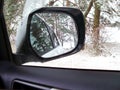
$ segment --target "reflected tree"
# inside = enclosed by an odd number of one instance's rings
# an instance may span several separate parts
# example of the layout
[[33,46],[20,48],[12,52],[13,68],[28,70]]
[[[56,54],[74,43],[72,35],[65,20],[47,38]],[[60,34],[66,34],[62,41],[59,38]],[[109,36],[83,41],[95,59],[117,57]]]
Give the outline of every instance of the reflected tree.
[[56,35],[60,44],[63,46],[64,43],[71,42],[72,46],[71,44],[71,48],[75,47],[77,43],[77,37],[74,36],[78,36],[75,34],[77,34],[75,25],[74,21],[69,15],[62,13],[53,13],[51,14],[45,13],[41,14],[39,14],[52,29]]
[[42,55],[56,47],[58,44],[57,39],[56,41],[52,41],[54,40],[52,39],[56,37],[51,37],[50,34],[50,30],[45,22],[40,18],[36,15],[35,14],[32,18],[30,30],[30,38],[32,46],[35,50],[36,52],[37,50],[40,54],[41,55]]

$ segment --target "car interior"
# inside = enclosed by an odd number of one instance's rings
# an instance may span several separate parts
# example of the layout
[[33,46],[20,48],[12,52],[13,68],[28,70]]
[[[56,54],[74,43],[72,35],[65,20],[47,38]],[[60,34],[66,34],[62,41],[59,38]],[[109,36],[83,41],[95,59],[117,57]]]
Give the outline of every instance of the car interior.
[[[2,0],[0,0],[0,89],[3,90],[120,90],[120,72],[118,71],[97,70],[75,69],[57,68],[43,67],[25,66],[18,65],[14,62],[18,61],[19,62],[16,57],[17,57],[17,55],[14,55],[12,52],[9,39],[8,37],[7,30],[4,17],[3,10],[3,5],[4,1]],[[23,56],[18,56],[20,58]],[[28,55],[24,55],[24,57],[26,56]]]

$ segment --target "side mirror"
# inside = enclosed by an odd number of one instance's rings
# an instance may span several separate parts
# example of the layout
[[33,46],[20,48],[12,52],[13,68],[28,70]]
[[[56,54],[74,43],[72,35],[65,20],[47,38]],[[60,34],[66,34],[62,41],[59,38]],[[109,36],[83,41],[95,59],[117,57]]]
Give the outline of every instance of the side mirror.
[[27,34],[26,34],[28,38],[29,44],[30,47],[37,57],[48,60],[56,58],[61,57],[75,53],[81,50],[84,44],[85,36],[85,26],[84,17],[82,13],[79,9],[62,7],[46,7],[36,10],[29,15],[27,25]]

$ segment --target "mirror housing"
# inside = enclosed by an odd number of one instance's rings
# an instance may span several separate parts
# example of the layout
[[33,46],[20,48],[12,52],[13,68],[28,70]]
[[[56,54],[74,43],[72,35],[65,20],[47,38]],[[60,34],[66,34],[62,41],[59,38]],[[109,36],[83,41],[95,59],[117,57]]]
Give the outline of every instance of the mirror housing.
[[[27,22],[25,26],[24,23],[26,22],[23,22],[23,26],[24,26],[23,28],[27,31],[23,31],[25,32],[25,34],[22,38],[21,36],[22,39],[20,39],[20,34],[18,33],[19,35],[18,34],[19,38],[18,36],[19,40],[21,41],[19,42],[18,40],[19,45],[17,47],[17,54],[22,54],[26,55],[24,54],[30,55],[36,58],[39,58],[39,60],[44,62],[45,61],[56,59],[62,57],[73,54],[81,50],[84,45],[85,37],[85,24],[84,17],[82,13],[79,9],[72,8],[62,7],[43,7],[45,8],[38,9],[29,14],[28,18],[26,20]],[[33,47],[31,43],[33,43],[29,40],[31,40],[30,36],[31,22],[31,21],[33,17],[36,13],[57,13],[55,14],[61,13],[65,14],[69,16],[73,19],[75,26],[76,29],[75,29],[77,33],[76,32],[77,37],[76,35],[77,39],[77,43],[76,43],[74,48],[71,49],[66,52],[56,55],[49,57],[45,57],[41,55],[39,55]],[[44,22],[45,23],[47,22],[42,18],[41,18]],[[26,25],[26,29],[25,27]],[[48,25],[49,27],[49,24]],[[22,35],[22,32],[21,33]]]

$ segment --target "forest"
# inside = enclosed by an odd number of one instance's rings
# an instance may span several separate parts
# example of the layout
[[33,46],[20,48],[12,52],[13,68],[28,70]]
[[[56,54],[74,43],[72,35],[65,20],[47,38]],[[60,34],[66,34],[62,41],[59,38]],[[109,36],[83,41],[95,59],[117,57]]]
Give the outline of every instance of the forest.
[[[41,0],[41,3],[40,0],[5,0],[4,12],[7,26],[8,30],[8,34],[11,40],[12,44],[15,43],[15,38],[18,27],[23,18],[25,18],[26,14],[28,14],[34,9],[39,8],[44,6],[48,7],[59,6],[78,8],[79,9],[83,12],[85,20],[86,28],[86,41],[83,50],[87,49],[88,48],[93,48],[91,52],[96,55],[100,55],[104,53],[108,53],[111,54],[111,52],[105,48],[106,41],[107,43],[112,40],[109,40],[109,36],[113,36],[111,35],[108,36],[108,32],[113,32],[112,30],[114,30],[113,28],[117,28],[117,31],[120,31],[120,0]],[[111,31],[107,29],[105,28],[109,28]],[[116,42],[114,43],[119,43],[120,45],[120,42]],[[112,41],[111,43],[113,43]]]

